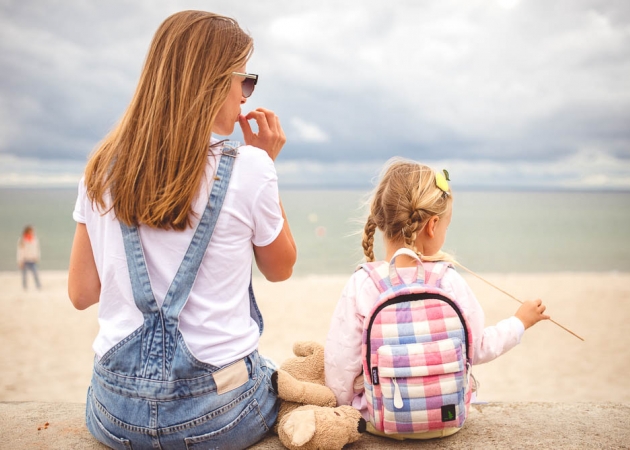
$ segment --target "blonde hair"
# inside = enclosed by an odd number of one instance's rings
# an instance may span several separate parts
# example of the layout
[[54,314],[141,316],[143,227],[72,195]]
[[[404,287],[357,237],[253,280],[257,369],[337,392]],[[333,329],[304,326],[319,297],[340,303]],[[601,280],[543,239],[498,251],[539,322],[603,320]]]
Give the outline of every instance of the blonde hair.
[[90,158],[85,171],[85,181],[89,198],[103,210],[106,208],[105,195],[109,191],[112,203],[105,212],[113,209],[118,220],[128,225],[145,224],[154,228],[182,230],[189,226],[193,201],[203,180],[213,125],[216,117],[230,90],[232,74],[247,62],[253,49],[253,41],[233,19],[204,11],[182,11],[168,17],[158,29],[151,43],[135,94],[118,125],[109,133]]
[[377,229],[384,233],[385,238],[394,241],[418,254],[424,260],[436,261],[441,260],[453,261],[452,257],[441,251],[434,255],[428,256],[419,254],[415,244],[418,233],[433,216],[442,216],[447,213],[452,202],[452,194],[450,190],[446,193],[437,187],[435,172],[429,167],[413,161],[395,158],[387,163],[371,199],[369,213],[363,232],[362,246],[368,262],[374,261],[374,236]]

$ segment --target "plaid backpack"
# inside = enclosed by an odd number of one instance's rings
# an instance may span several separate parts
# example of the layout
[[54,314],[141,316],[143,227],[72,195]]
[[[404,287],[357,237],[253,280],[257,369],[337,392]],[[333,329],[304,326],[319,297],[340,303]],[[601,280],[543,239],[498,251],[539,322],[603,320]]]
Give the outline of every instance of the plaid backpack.
[[[456,301],[440,289],[440,282],[450,264],[421,262],[415,253],[407,249],[399,249],[389,264],[382,262],[362,264],[361,269],[366,270],[380,292],[379,298],[364,322],[362,351],[365,393],[370,417],[369,431],[397,439],[411,438],[426,439],[451,435],[462,427],[467,416],[472,394],[470,379],[473,351],[471,330]],[[395,260],[402,253],[417,259],[417,277],[413,283],[405,284],[395,268]]]

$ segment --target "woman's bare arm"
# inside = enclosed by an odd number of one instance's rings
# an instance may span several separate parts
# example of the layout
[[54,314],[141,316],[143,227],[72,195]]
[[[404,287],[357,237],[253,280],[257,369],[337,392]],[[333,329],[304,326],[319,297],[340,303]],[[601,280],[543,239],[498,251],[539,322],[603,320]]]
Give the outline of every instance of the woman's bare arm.
[[101,285],[92,250],[90,239],[85,224],[78,223],[76,229],[71,252],[68,277],[68,295],[75,308],[83,310],[94,304],[98,303],[100,294]]
[[267,280],[274,282],[287,280],[291,275],[297,258],[297,252],[296,245],[291,232],[289,226],[282,203],[280,203],[284,224],[282,229],[277,238],[269,245],[262,247],[254,246],[254,252],[257,265],[260,270]]

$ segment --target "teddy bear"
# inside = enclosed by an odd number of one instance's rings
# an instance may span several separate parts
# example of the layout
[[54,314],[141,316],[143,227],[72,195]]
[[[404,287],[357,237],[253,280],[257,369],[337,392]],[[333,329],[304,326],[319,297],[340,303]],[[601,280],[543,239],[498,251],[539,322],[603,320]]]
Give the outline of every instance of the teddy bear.
[[324,350],[322,345],[314,342],[295,342],[293,349],[295,357],[287,359],[272,376],[272,382],[281,400],[279,412],[275,430],[284,446],[292,450],[341,449],[344,445],[357,441],[366,428],[366,423],[358,410],[346,405],[337,407],[335,394],[324,384]]

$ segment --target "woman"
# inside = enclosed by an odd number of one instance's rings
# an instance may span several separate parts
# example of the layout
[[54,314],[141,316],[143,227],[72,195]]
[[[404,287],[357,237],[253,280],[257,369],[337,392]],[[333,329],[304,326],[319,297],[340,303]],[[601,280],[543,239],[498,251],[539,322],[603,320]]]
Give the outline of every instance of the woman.
[[[260,108],[243,116],[240,109],[253,90],[258,78],[245,71],[253,47],[252,40],[232,19],[207,12],[185,11],[169,16],[154,35],[135,95],[118,126],[105,139],[88,162],[73,216],[77,222],[69,270],[69,297],[78,310],[99,302],[99,332],[93,345],[96,355],[92,382],[88,392],[86,418],[89,430],[99,441],[113,448],[246,448],[261,439],[277,420],[276,395],[269,380],[274,368],[256,351],[263,324],[251,288],[251,267],[253,259],[266,279],[279,282],[290,277],[296,258],[296,247],[279,199],[274,161],[286,141],[280,122],[273,112]],[[210,137],[231,134],[238,120],[247,144],[242,147]],[[248,120],[256,120],[259,132],[253,133]]]
[[17,250],[17,262],[18,266],[22,272],[23,289],[27,290],[27,271],[31,271],[34,279],[35,286],[39,289],[41,288],[40,282],[38,276],[37,265],[40,259],[40,248],[38,239],[32,226],[29,225],[24,228],[21,236],[18,241]]

